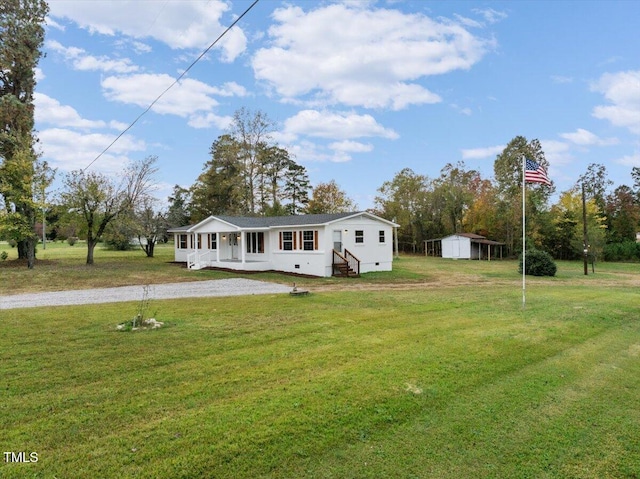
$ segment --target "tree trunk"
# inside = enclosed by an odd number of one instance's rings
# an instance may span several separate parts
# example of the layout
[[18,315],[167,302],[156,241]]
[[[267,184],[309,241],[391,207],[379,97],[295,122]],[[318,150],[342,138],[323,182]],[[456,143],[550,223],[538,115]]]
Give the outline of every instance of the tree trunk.
[[147,238],[147,243],[145,246],[145,252],[147,257],[152,258],[153,258],[154,254],[155,241],[151,238]]
[[16,246],[18,254],[18,259],[27,259],[28,255],[27,254],[28,251],[27,240],[21,240],[17,242],[17,246]]
[[97,240],[87,238],[87,255],[86,264],[89,265],[93,265],[94,263],[94,250],[97,243]]
[[25,241],[26,247],[26,253],[27,263],[28,269],[33,269],[35,264],[35,251],[36,239],[32,237]]

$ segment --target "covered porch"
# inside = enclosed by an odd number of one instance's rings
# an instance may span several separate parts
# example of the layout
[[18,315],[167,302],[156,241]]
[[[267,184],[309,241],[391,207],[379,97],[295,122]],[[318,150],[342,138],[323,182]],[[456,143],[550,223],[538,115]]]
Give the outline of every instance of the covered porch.
[[186,242],[184,237],[178,238],[182,246],[187,246],[183,251],[187,267],[195,270],[207,267],[218,267],[239,270],[253,270],[258,271],[270,268],[271,260],[268,254],[267,235],[261,231],[235,231],[224,230],[204,233],[191,233],[187,235]]

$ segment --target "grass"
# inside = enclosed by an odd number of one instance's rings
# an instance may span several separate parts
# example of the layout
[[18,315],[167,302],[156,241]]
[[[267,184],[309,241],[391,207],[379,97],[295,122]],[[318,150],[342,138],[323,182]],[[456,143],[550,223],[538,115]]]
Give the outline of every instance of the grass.
[[[0,463],[1,478],[39,477],[268,478],[640,478],[640,370],[639,271],[626,265],[603,265],[597,274],[584,277],[579,263],[560,263],[557,278],[531,278],[527,285],[527,308],[523,311],[515,262],[454,262],[435,259],[402,257],[391,274],[366,275],[358,280],[306,280],[313,292],[307,297],[263,296],[152,301],[149,309],[167,326],[157,331],[117,333],[114,326],[136,314],[137,303],[1,311],[0,347],[0,449],[39,453],[36,464]],[[95,268],[134,260],[98,258]],[[175,271],[175,266],[159,261],[157,270]]]

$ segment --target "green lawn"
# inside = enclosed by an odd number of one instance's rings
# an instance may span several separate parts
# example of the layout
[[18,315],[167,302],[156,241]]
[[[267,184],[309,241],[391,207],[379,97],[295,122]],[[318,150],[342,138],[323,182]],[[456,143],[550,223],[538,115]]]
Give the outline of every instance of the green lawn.
[[[239,478],[636,478],[640,476],[640,276],[637,265],[601,265],[596,274],[584,277],[579,263],[560,263],[558,277],[527,279],[527,308],[522,311],[520,278],[515,262],[456,262],[430,258],[402,257],[391,274],[366,275],[360,279],[304,280],[313,293],[303,298],[284,295],[153,301],[149,310],[167,326],[157,331],[117,333],[114,326],[136,314],[137,303],[0,311],[0,432],[2,451],[38,452],[37,463],[0,463],[0,477]],[[98,257],[94,275],[100,276],[106,262],[132,272],[129,262],[147,260],[114,255]],[[211,278],[222,273],[204,272],[195,276],[157,259],[158,275],[177,270],[187,278]],[[1,270],[3,277],[41,274],[8,268]],[[70,260],[55,258],[69,273],[75,282]]]

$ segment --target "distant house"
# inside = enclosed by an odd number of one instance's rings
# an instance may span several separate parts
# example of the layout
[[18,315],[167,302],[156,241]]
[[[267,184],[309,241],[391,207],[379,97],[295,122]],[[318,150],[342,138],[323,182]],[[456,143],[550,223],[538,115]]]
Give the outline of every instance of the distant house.
[[269,217],[236,217],[220,215],[212,216],[194,225],[170,229],[175,241],[175,261],[186,262],[189,269],[215,267],[246,271],[281,271],[322,277],[355,275],[373,271],[391,271],[393,258],[393,229],[400,225],[366,212]]
[[637,232],[636,235],[636,242],[640,242],[640,232]]
[[442,238],[425,241],[425,250],[427,255],[436,256],[440,256],[444,258],[459,259],[483,259],[502,258],[502,247],[505,244],[490,240],[483,236],[471,233],[459,233]]

